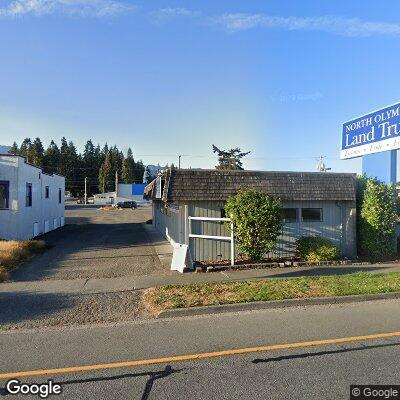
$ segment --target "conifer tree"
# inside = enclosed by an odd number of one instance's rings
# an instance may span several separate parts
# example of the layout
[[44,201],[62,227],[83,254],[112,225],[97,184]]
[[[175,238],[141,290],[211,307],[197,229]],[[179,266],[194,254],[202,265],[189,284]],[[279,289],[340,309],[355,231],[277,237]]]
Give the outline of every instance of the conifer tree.
[[46,172],[52,174],[52,173],[56,173],[59,171],[60,159],[60,151],[56,143],[52,140],[49,145],[44,154],[44,167]]
[[222,150],[212,144],[213,152],[218,154],[218,164],[215,169],[222,170],[243,170],[242,161],[240,160],[251,152],[242,152],[240,148],[233,148],[229,150]]
[[8,152],[10,154],[18,155],[20,153],[17,143],[14,141],[11,147]]

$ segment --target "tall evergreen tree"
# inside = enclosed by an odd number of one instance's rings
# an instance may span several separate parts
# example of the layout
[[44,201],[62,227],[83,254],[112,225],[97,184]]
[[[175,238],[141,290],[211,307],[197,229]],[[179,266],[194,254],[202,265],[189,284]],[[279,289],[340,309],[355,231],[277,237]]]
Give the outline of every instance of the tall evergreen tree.
[[44,165],[44,149],[40,138],[38,136],[34,141],[30,147],[28,151],[29,158],[29,162],[30,162],[35,165],[42,168]]
[[69,165],[68,164],[69,154],[68,143],[65,137],[62,137],[61,141],[60,154],[60,160],[58,173],[66,177],[67,177]]
[[46,172],[49,173],[56,173],[59,171],[60,159],[60,151],[56,143],[52,140],[49,145],[44,154],[44,167]]
[[216,167],[216,169],[221,170],[243,170],[241,159],[251,152],[243,152],[238,148],[233,148],[229,150],[222,150],[212,144],[213,152],[218,154],[218,160],[219,164]]
[[30,162],[29,155],[30,150],[32,145],[31,139],[29,138],[25,138],[22,143],[20,147],[20,155],[26,157],[27,161]]
[[82,176],[83,180],[87,177],[87,193],[90,197],[93,193],[94,185],[97,186],[98,182],[99,166],[100,168],[99,162],[97,158],[100,152],[100,149],[98,145],[98,155],[97,150],[91,140],[88,140],[85,145],[82,157]]
[[11,147],[8,152],[10,153],[8,154],[12,154],[16,155],[20,154],[20,153],[17,143],[14,141]]
[[128,165],[127,158],[123,158],[122,165],[121,173],[121,177],[122,183],[129,184],[127,183],[132,183],[133,176],[132,175]]
[[112,172],[112,168],[110,159],[110,155],[108,152],[105,156],[105,159],[103,163],[100,168],[99,175],[99,188],[103,193],[111,190],[112,188],[112,183],[113,179]]
[[80,156],[78,154],[75,146],[72,141],[69,141],[68,144],[67,160],[68,170],[66,178],[66,182],[68,182],[67,188],[75,195],[80,195],[83,193],[84,183],[82,177],[82,173]]
[[144,173],[145,171],[145,167],[142,161],[140,159],[139,161],[134,163],[134,172],[133,174],[134,178],[134,182],[141,183],[143,182]]
[[121,153],[116,146],[115,144],[112,148],[111,146],[109,153],[110,153],[111,173],[113,185],[115,188],[115,179],[116,173],[120,174],[121,173],[123,157],[122,151]]
[[127,152],[127,155],[125,159],[124,157],[122,168],[122,178],[123,182],[128,184],[134,182],[135,164],[135,162],[133,158],[133,154],[131,148],[129,148]]

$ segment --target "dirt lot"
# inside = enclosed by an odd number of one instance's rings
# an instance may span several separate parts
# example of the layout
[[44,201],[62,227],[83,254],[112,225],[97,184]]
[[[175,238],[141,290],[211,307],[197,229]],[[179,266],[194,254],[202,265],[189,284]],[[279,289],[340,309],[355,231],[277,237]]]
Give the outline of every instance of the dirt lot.
[[72,205],[66,207],[66,226],[58,230],[51,232],[44,236],[45,241],[53,248],[36,257],[12,273],[11,280],[18,281],[53,279],[101,278],[107,278],[131,275],[146,275],[167,272],[162,266],[151,244],[142,224],[151,217],[151,208],[143,207],[133,210],[127,209],[123,210],[103,211],[98,210],[98,207]]
[[[149,275],[162,275],[170,273],[160,262],[143,225],[151,216],[151,209],[147,207],[129,210],[100,211],[96,206],[85,206],[71,205],[66,207],[66,226],[42,236],[51,248],[45,252],[24,263],[12,272],[10,280],[16,282],[62,280],[70,281],[76,279],[105,278],[104,286],[107,286],[107,278]],[[35,291],[11,290],[0,293],[0,330],[39,328],[49,326],[59,326],[124,321],[148,317],[141,304],[141,291],[128,290],[116,292],[106,292],[89,294],[41,293]]]

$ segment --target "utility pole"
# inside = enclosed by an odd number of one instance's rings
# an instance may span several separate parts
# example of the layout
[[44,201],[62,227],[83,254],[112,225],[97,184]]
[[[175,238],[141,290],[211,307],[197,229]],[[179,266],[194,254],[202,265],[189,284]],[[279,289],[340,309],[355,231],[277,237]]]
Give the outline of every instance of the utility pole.
[[327,168],[323,160],[326,157],[321,155],[318,160],[317,169],[320,172],[326,172],[330,170],[331,170],[331,168]]
[[115,174],[115,187],[116,199],[118,196],[118,171],[116,171]]
[[85,186],[84,199],[84,203],[86,206],[87,202],[87,177],[85,177]]

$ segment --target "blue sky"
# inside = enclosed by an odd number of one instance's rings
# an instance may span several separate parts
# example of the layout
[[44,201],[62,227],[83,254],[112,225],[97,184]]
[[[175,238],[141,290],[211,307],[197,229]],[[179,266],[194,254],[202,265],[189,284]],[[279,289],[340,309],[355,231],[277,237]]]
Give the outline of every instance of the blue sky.
[[52,138],[59,140],[63,134],[80,148],[89,137],[95,142],[115,144],[124,149],[131,145],[136,156],[147,162],[177,162],[177,154],[184,154],[183,167],[213,167],[216,161],[211,152],[211,143],[223,148],[238,146],[251,152],[244,164],[247,169],[292,170],[315,170],[318,155],[327,155],[327,164],[335,171],[360,171],[361,160],[339,161],[341,123],[370,111],[399,101],[400,29],[400,5],[398,1],[332,0],[191,1],[57,0],[0,0],[0,145],[21,142],[24,137],[42,137],[46,146]]

